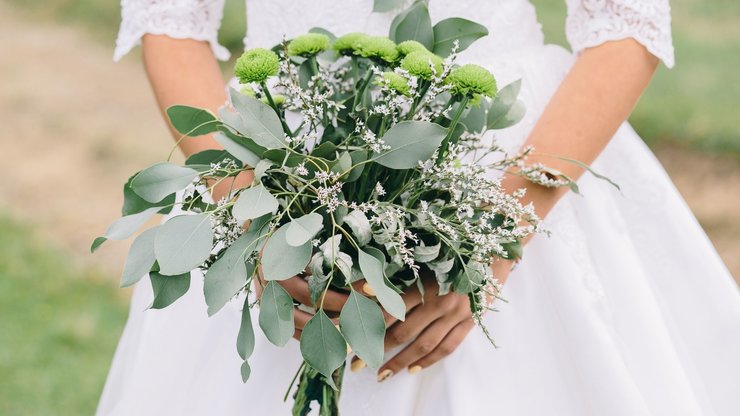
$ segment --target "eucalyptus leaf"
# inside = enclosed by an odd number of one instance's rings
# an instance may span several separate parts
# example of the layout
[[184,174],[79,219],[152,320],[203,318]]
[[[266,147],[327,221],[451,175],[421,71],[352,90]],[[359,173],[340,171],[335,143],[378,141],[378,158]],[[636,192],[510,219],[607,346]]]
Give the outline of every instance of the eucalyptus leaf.
[[526,109],[523,103],[517,99],[521,88],[521,80],[517,80],[501,88],[488,111],[487,118],[487,129],[502,129],[515,124],[521,120],[526,113]]
[[234,218],[241,222],[259,217],[273,212],[278,209],[279,205],[278,201],[262,184],[258,184],[242,191],[237,200],[232,208],[232,214]]
[[389,33],[389,38],[398,43],[408,40],[414,40],[419,42],[431,51],[434,46],[434,34],[427,5],[423,2],[416,2],[410,8],[396,16],[392,22]]
[[345,151],[340,154],[335,163],[331,166],[331,171],[340,174],[345,174],[338,179],[344,180],[348,175],[353,163],[350,153]]
[[95,239],[91,247],[91,252],[93,252],[99,248],[103,243],[109,239],[114,240],[124,240],[132,235],[157,213],[160,208],[158,207],[153,207],[138,213],[124,216],[113,222],[109,227],[104,235]]
[[269,281],[265,287],[260,298],[260,303],[259,324],[269,341],[275,345],[284,347],[293,335],[295,330],[294,317],[294,310],[293,299],[281,285],[274,281]]
[[295,167],[305,162],[306,156],[302,154],[297,153],[284,149],[268,149],[263,155],[263,157],[272,161],[282,166]]
[[122,215],[125,216],[141,212],[149,208],[156,207],[160,207],[162,208],[158,211],[163,214],[168,214],[172,209],[175,203],[175,194],[173,193],[169,195],[162,200],[154,203],[147,201],[134,192],[131,186],[131,182],[136,175],[131,176],[123,187],[123,198]]
[[369,367],[377,369],[382,363],[384,355],[384,340],[386,329],[384,318],[381,308],[373,301],[361,295],[356,291],[352,291],[340,314],[340,323],[341,331],[356,354],[366,362]]
[[428,160],[435,152],[447,134],[447,130],[438,124],[426,121],[403,121],[398,123],[386,132],[382,139],[390,149],[384,151],[372,158],[375,162],[392,169],[410,169],[416,167],[419,162]]
[[128,287],[138,282],[143,277],[147,275],[155,261],[154,248],[154,243],[157,227],[154,227],[143,232],[135,238],[130,248],[124,267],[121,278],[120,287]]
[[215,116],[208,110],[181,105],[174,105],[165,110],[172,126],[180,133],[192,137],[200,136],[206,134],[216,131],[220,123]]
[[175,275],[188,272],[201,265],[209,256],[213,246],[213,234],[209,215],[204,213],[195,215],[183,215],[171,218],[157,229],[154,245],[155,255],[162,274]]
[[254,166],[260,161],[261,154],[256,153],[251,149],[246,146],[245,141],[247,140],[234,136],[230,136],[223,132],[219,132],[214,135],[214,139],[227,151],[244,164],[248,166]]
[[367,244],[371,241],[372,235],[371,225],[365,214],[359,210],[353,210],[343,218],[344,223],[350,227],[355,238],[355,242],[360,246],[363,246]]
[[350,151],[351,162],[353,166],[349,174],[346,178],[345,182],[348,183],[353,182],[357,180],[361,177],[363,172],[366,165],[364,162],[367,160],[367,152],[363,150],[356,150],[351,152]]
[[403,0],[374,0],[373,12],[381,13],[390,11],[395,9],[399,7],[403,4]]
[[440,56],[445,57],[451,53],[455,41],[459,41],[459,46],[458,53],[468,48],[475,40],[488,35],[487,27],[466,19],[456,17],[452,17],[441,21],[433,26],[434,42],[432,52]]
[[131,181],[131,189],[146,201],[153,203],[159,202],[169,195],[185,188],[198,176],[198,172],[191,168],[178,166],[169,162],[160,162],[138,173]]
[[242,364],[240,368],[241,378],[242,376],[242,380],[245,384],[247,382],[251,374],[251,370],[250,366],[246,360],[242,363]]
[[255,143],[268,149],[286,148],[287,144],[280,120],[274,109],[258,100],[241,93],[230,87],[230,95],[232,103],[239,115],[239,123],[231,126],[243,135],[253,140]]
[[270,160],[266,159],[261,159],[254,168],[253,172],[254,176],[254,181],[260,181],[265,175],[268,169],[274,166],[274,162]]
[[217,312],[245,286],[249,277],[245,261],[247,255],[254,251],[255,245],[255,233],[246,233],[240,237],[228,247],[220,258],[210,266],[204,277],[204,294],[209,317]]
[[438,257],[440,250],[442,244],[438,243],[431,246],[419,245],[414,248],[414,258],[417,262],[424,263],[430,262]]
[[237,168],[242,168],[242,164],[241,161],[227,151],[220,149],[208,149],[194,154],[187,158],[184,165],[197,171],[201,174],[210,170],[213,164],[219,164],[227,160],[231,160],[236,164]]
[[301,352],[306,362],[317,371],[329,379],[332,377],[332,373],[344,363],[347,355],[347,351],[346,342],[339,331],[323,310],[318,310],[316,314],[307,322],[303,329],[300,341],[300,346]]
[[371,247],[367,247],[363,250],[358,250],[358,256],[360,268],[367,282],[373,290],[379,302],[387,312],[398,319],[403,321],[405,319],[406,307],[402,298],[397,292],[386,285],[383,270],[383,261],[377,257],[385,256],[378,250]]
[[286,233],[286,240],[289,245],[296,247],[300,246],[311,240],[323,227],[323,219],[321,215],[317,213],[310,213],[308,214],[293,220],[289,223]]
[[245,298],[242,310],[240,326],[237,338],[237,352],[242,359],[246,361],[253,353],[255,345],[255,336],[252,323],[249,305],[249,297],[245,297]]
[[191,277],[189,272],[177,275],[164,275],[158,272],[150,272],[149,276],[151,281],[154,298],[150,308],[153,309],[161,309],[170,305],[185,294],[189,290]]
[[312,252],[312,246],[310,240],[300,246],[294,247],[287,243],[286,239],[286,235],[289,225],[287,224],[279,228],[271,235],[264,248],[261,260],[263,275],[266,280],[284,280],[292,277],[304,271],[310,260]]

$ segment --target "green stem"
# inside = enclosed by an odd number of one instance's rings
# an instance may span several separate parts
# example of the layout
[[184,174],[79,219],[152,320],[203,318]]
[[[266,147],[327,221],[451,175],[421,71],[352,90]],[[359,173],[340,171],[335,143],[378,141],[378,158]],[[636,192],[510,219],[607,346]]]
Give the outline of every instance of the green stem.
[[465,95],[459,103],[459,107],[453,117],[450,125],[448,128],[448,132],[441,145],[435,165],[439,165],[443,159],[447,156],[452,136],[457,125],[469,101],[469,97]]
[[284,119],[279,108],[274,101],[272,96],[267,87],[266,83],[264,81],[260,83],[262,90],[266,97],[270,105],[275,111],[280,121],[285,134],[291,137],[291,131]]

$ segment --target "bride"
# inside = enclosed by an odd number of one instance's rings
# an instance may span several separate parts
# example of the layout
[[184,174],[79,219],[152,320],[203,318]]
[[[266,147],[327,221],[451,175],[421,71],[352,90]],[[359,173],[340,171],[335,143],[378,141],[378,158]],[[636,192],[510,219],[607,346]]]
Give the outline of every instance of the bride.
[[[658,162],[625,120],[660,62],[673,67],[669,0],[568,0],[567,34],[574,53],[545,43],[532,5],[526,0],[429,0],[433,22],[454,15],[485,24],[491,32],[458,57],[488,66],[498,76],[500,86],[522,78],[522,98],[529,111],[522,122],[496,136],[501,145],[512,151],[530,144],[540,153],[555,154],[588,163],[620,185],[621,192],[587,175],[579,180],[582,196],[525,183],[515,176],[504,178],[507,189],[528,188],[527,201],[532,201],[553,235],[539,235],[526,245],[524,260],[514,268],[503,261],[492,265],[495,275],[506,282],[503,294],[509,301],[484,319],[501,347],[495,350],[473,326],[466,297],[453,294],[440,297],[431,291],[406,293],[407,321],[395,323],[388,329],[386,363],[376,373],[355,360],[346,376],[340,406],[344,415],[739,415],[740,411],[740,297],[730,275]],[[201,294],[202,276],[193,277],[194,289],[166,310],[145,310],[153,298],[148,280],[143,278],[134,291],[129,319],[117,351],[97,412],[101,415],[289,415],[291,404],[282,402],[284,390],[302,359],[296,341],[281,349],[259,338],[252,359],[252,378],[243,385],[238,370],[241,361],[234,348],[242,304],[236,301],[210,319]],[[216,42],[224,0],[124,0],[115,60],[142,42],[145,67],[161,109],[179,103],[216,110],[227,100],[218,60],[228,59],[228,51]],[[373,14],[373,0],[249,0],[247,47],[268,47],[319,25],[337,34],[359,31],[383,35],[397,11]],[[575,178],[584,172],[576,165],[550,158],[538,160]],[[212,139],[184,141],[180,147],[186,155],[217,146]],[[296,277],[286,287],[297,298],[305,289]],[[298,331],[306,318],[296,311]]]

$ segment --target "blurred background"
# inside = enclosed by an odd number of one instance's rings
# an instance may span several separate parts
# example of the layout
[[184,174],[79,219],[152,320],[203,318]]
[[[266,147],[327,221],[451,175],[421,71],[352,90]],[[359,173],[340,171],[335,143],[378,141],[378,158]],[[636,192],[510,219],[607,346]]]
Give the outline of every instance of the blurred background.
[[[130,241],[109,243],[93,256],[88,253],[89,243],[117,217],[122,199],[121,186],[130,174],[165,157],[172,143],[152,98],[137,51],[116,65],[111,59],[119,18],[119,3],[114,0],[0,0],[0,137],[2,141],[0,171],[0,415],[92,415],[117,341],[125,322],[129,291],[117,289],[117,281]],[[671,72],[662,67],[631,118],[633,125],[658,155],[736,278],[740,277],[740,79],[740,2],[733,0],[673,0],[673,25],[677,64]],[[225,18],[220,35],[222,43],[239,55],[245,24],[244,0],[226,0]],[[548,42],[566,45],[563,30],[565,8],[561,1],[535,0]],[[231,71],[231,61],[222,67],[227,74]]]

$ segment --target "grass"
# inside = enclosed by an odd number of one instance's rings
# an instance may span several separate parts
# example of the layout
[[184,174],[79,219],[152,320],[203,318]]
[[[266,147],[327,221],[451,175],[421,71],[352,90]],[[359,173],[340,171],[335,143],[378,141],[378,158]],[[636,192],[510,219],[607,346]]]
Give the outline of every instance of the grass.
[[[634,112],[631,121],[648,143],[677,142],[703,150],[740,154],[740,130],[736,125],[737,112],[740,105],[740,82],[738,82],[737,69],[740,65],[740,4],[735,0],[673,0],[673,28],[677,67],[670,71],[662,67]],[[31,2],[24,0],[6,0],[30,10],[34,14],[90,28],[103,41],[112,45],[119,18],[118,2],[111,0],[50,0],[42,2]],[[224,19],[219,37],[226,46],[238,53],[241,49],[245,23],[244,0],[226,0]],[[566,45],[563,27],[565,12],[564,1],[533,0],[538,9],[538,16],[543,24],[548,42]]]
[[126,317],[127,304],[122,291],[114,286],[111,279],[91,270],[74,266],[61,251],[51,248],[32,234],[29,227],[19,225],[0,213],[0,332],[0,415],[90,415],[94,412],[112,356]]

